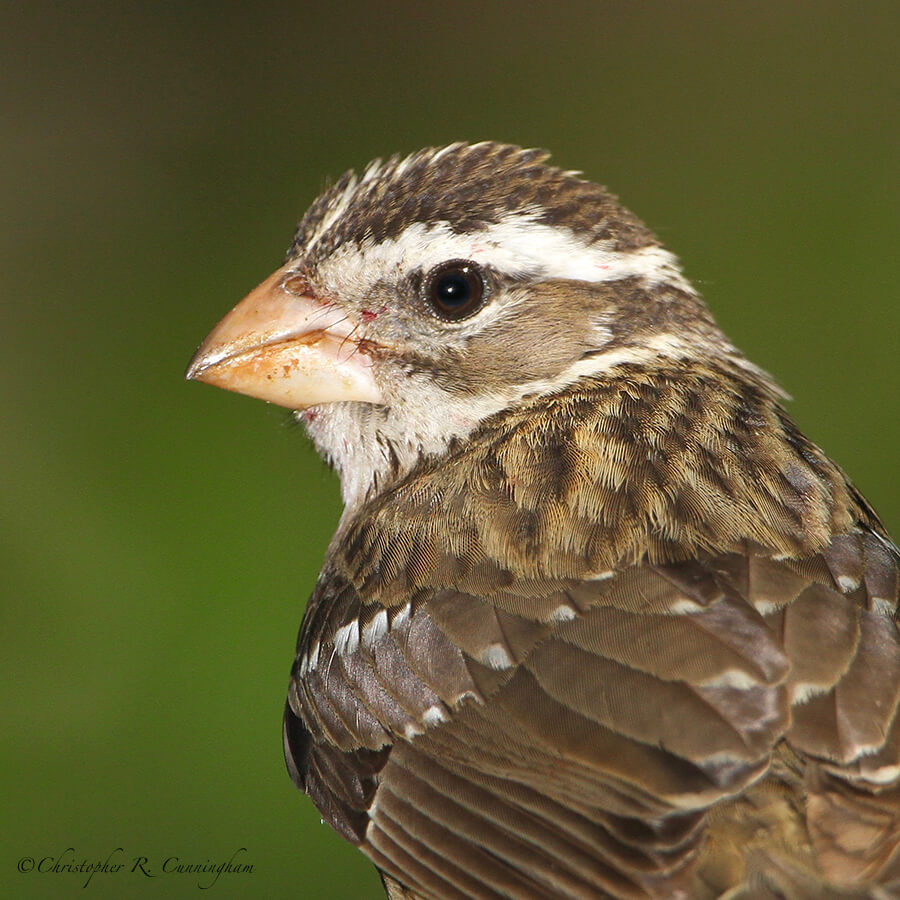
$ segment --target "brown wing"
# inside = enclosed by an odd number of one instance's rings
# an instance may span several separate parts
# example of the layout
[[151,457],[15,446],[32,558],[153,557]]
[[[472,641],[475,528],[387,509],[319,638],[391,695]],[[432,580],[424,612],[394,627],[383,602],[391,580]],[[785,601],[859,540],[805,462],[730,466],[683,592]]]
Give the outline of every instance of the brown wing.
[[836,538],[823,553],[802,561],[778,560],[756,549],[669,565],[642,565],[590,582],[511,581],[485,598],[443,590],[387,615],[383,628],[347,587],[324,580],[310,617],[327,607],[332,621],[358,621],[355,634],[313,648],[302,638],[286,716],[287,754],[296,776],[331,824],[365,851],[384,872],[423,897],[582,897],[713,896],[742,883],[796,895],[807,882],[823,896],[820,878],[850,884],[895,877],[893,857],[900,841],[900,725],[900,648],[894,616],[897,605],[897,557],[880,536],[861,532]]

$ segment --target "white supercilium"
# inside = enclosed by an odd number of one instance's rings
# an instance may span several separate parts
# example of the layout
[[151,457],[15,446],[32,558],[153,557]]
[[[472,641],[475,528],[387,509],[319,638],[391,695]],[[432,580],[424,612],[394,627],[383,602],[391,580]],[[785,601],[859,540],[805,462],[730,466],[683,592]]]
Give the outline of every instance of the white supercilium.
[[[558,279],[599,283],[637,277],[650,285],[665,283],[692,293],[692,288],[682,274],[675,256],[660,246],[652,245],[629,251],[617,251],[611,242],[582,237],[568,228],[539,222],[539,210],[513,213],[497,222],[470,233],[456,233],[448,222],[411,224],[399,236],[377,242],[349,243],[340,247],[317,267],[317,278],[327,291],[341,296],[349,290],[362,293],[374,282],[385,279],[394,280],[398,273],[420,268],[424,271],[450,259],[465,259],[487,265],[499,272],[514,277],[528,276],[537,280]],[[329,211],[328,220],[333,223],[344,210],[339,202],[335,216]]]

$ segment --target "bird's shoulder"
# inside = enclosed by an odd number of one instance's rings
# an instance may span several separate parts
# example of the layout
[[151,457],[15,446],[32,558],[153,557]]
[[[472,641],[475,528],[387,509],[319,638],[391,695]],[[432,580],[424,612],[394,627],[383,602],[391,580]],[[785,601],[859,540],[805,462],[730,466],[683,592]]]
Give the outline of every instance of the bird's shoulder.
[[624,363],[594,379],[587,379],[554,393],[535,397],[485,420],[477,430],[439,456],[427,457],[405,477],[376,494],[348,521],[333,545],[333,561],[356,583],[367,601],[386,594],[389,604],[425,582],[471,585],[478,593],[477,577],[482,568],[501,568],[517,576],[588,578],[593,574],[643,562],[671,562],[709,552],[730,552],[749,540],[774,554],[799,557],[822,550],[831,538],[861,525],[883,534],[880,523],[837,466],[797,428],[766,381],[724,363],[662,358],[649,365]]

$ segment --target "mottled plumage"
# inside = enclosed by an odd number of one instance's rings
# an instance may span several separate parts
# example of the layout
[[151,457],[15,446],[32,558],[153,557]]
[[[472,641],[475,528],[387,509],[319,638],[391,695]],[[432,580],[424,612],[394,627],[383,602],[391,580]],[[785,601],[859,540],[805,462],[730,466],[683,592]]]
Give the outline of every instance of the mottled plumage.
[[[341,474],[347,507],[302,623],[284,719],[287,767],[330,825],[375,861],[393,898],[753,898],[890,897],[900,890],[900,639],[897,632],[898,554],[876,516],[839,469],[797,429],[782,407],[783,393],[724,337],[670,255],[607,191],[548,165],[544,153],[482,143],[424,152],[344,177],[315,203],[302,222],[282,273],[257,296],[303,301],[303,327],[242,343],[240,306],[199,351],[191,375],[282,402],[270,386],[302,363],[265,362],[286,343],[313,347],[338,328],[344,362],[357,381],[301,413],[316,446]],[[428,306],[434,264],[458,258],[478,266],[486,298],[457,322]],[[248,358],[268,379],[260,389],[244,379]]]

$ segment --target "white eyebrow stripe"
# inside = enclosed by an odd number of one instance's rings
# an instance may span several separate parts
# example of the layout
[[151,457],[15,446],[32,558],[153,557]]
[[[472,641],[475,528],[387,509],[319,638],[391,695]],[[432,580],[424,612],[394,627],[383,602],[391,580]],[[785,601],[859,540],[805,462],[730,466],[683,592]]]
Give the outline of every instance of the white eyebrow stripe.
[[396,277],[396,273],[415,267],[424,271],[450,259],[473,259],[508,275],[600,283],[636,277],[650,284],[666,283],[693,294],[693,289],[682,274],[676,257],[664,248],[653,245],[627,251],[615,250],[610,241],[585,241],[568,228],[539,223],[534,212],[512,215],[472,233],[456,233],[446,221],[433,224],[413,223],[398,236],[378,242],[366,241],[361,246],[350,244],[338,248],[332,256],[320,264],[318,275],[327,288],[335,291],[342,286],[345,292],[348,282],[360,288],[378,278]]

